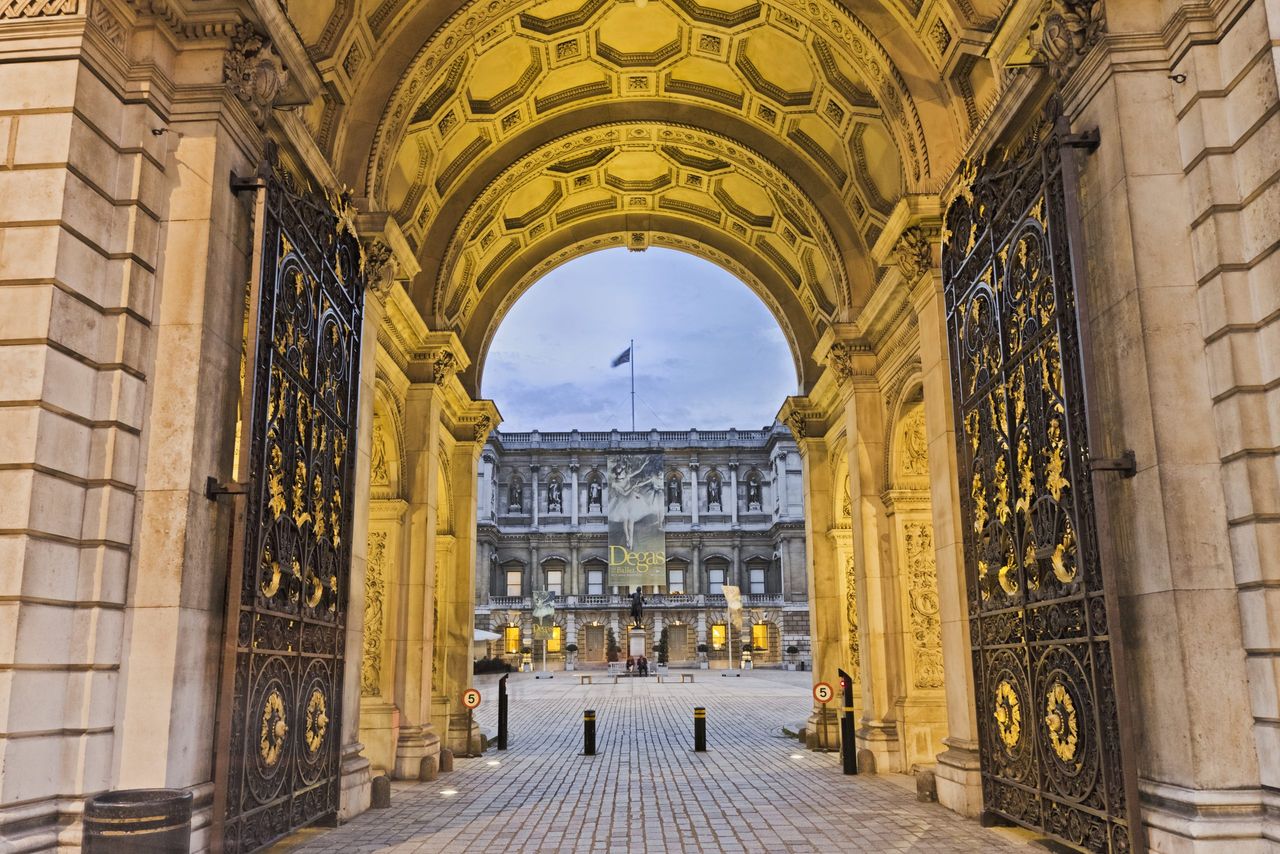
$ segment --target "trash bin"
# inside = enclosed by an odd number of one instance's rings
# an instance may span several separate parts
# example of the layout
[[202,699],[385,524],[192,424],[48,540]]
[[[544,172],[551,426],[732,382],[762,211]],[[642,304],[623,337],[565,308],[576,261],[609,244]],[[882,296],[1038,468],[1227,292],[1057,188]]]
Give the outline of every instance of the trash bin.
[[87,854],[188,854],[191,842],[192,792],[178,789],[136,789],[108,792],[91,798],[86,802],[83,820],[83,851]]

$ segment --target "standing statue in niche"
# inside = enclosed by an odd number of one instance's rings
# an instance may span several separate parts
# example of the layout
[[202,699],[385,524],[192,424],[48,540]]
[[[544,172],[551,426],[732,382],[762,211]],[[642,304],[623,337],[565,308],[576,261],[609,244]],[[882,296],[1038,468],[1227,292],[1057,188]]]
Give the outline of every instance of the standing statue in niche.
[[679,479],[673,476],[667,481],[666,497],[668,510],[682,510],[682,487]]
[[707,487],[707,500],[709,509],[713,508],[719,510],[721,505],[721,485],[718,477],[713,476],[708,480]]
[[554,479],[549,482],[548,489],[548,496],[547,505],[548,513],[563,513],[562,492],[562,487],[559,480]]
[[762,506],[761,485],[760,481],[758,477],[753,477],[748,480],[747,487],[747,501],[749,510],[760,510]]
[[523,505],[521,483],[517,480],[512,480],[509,485],[509,511],[523,512]]
[[588,485],[588,499],[587,504],[589,513],[592,508],[598,510],[602,510],[602,489],[601,482],[597,479],[592,479]]
[[644,599],[641,591],[638,587],[631,595],[630,611],[630,615],[633,625],[637,628],[641,626],[643,617]]

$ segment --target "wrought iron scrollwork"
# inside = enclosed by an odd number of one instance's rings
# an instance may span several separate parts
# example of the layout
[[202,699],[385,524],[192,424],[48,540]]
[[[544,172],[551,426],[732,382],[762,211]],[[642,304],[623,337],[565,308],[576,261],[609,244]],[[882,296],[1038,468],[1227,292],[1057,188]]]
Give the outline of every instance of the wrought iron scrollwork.
[[1079,332],[1059,145],[1051,119],[1014,151],[969,166],[967,186],[947,211],[942,260],[956,418],[967,577],[985,807],[988,811],[1088,851],[1126,852],[1132,842],[1106,603],[1096,540],[1094,500],[1090,481]]
[[243,566],[239,583],[238,618],[225,813],[222,818],[224,852],[256,851],[296,828],[334,816],[338,807],[340,763],[339,727],[351,537],[351,511],[365,271],[362,250],[343,203],[306,190],[276,163],[265,176],[266,192],[256,324],[259,338],[245,369],[253,372]]

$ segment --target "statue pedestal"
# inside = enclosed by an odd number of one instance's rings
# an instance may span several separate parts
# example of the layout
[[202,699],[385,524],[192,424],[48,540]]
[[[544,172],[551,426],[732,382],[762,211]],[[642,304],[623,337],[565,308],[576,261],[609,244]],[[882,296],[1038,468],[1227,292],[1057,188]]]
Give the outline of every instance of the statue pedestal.
[[646,633],[644,629],[632,627],[628,631],[628,657],[638,657],[646,655],[645,651]]

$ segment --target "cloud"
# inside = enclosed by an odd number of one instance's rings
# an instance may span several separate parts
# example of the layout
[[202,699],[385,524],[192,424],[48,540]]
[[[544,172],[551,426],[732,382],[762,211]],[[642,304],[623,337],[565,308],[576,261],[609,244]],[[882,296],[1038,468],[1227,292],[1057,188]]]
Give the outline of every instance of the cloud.
[[703,259],[670,250],[652,248],[641,254],[615,248],[583,257],[552,271],[515,304],[496,334],[484,367],[482,393],[496,402],[504,417],[505,430],[601,430],[630,428],[630,365],[611,368],[609,362],[635,340],[636,422],[638,429],[757,428],[770,423],[786,395],[795,393],[795,369],[785,337],[764,304],[739,280]]

